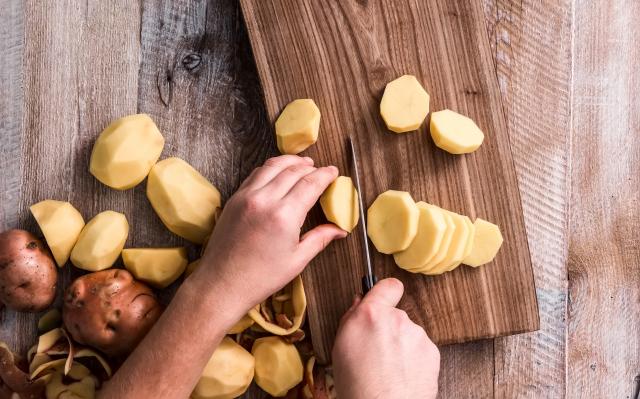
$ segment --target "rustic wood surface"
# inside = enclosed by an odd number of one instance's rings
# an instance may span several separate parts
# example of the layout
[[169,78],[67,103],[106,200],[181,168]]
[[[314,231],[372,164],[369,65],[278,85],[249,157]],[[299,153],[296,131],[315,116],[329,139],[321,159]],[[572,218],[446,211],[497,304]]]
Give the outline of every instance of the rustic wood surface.
[[[639,103],[640,80],[637,70],[640,12],[634,0],[605,2],[484,0],[486,22],[506,114],[519,183],[540,308],[540,332],[443,347],[440,389],[442,398],[582,398],[633,398],[640,372],[640,342],[638,221]],[[99,1],[77,2],[0,0],[0,228],[34,227],[25,206],[47,195],[76,200],[96,189],[109,196],[86,172],[86,148],[112,116],[139,110],[152,113],[169,140],[164,155],[177,153],[187,158],[229,195],[248,171],[276,150],[265,119],[256,71],[236,1],[132,2],[101,5]],[[34,339],[35,316],[0,310],[0,339],[23,351]],[[122,196],[102,198],[92,195],[77,205],[87,217],[107,206],[150,215],[143,192],[138,189]],[[147,245],[174,239],[155,221],[150,227],[132,232],[131,243]],[[223,148],[185,151],[187,143],[194,140],[199,144],[222,143]],[[205,170],[221,161],[223,170]],[[174,97],[166,106],[167,94],[170,86]],[[191,107],[202,106],[200,120]],[[64,140],[52,140],[55,134],[64,135]],[[265,397],[254,390],[250,397]],[[208,108],[218,108],[214,116]]]
[[[434,277],[410,273],[396,267],[392,257],[373,251],[374,271],[379,278],[395,276],[405,284],[405,295],[400,305],[416,323],[424,326],[431,338],[438,344],[456,343],[537,330],[539,321],[531,264],[514,166],[481,1],[437,1],[323,2],[282,0],[265,3],[259,0],[240,0],[263,88],[268,117],[273,122],[286,104],[297,98],[314,98],[323,114],[319,141],[305,153],[321,164],[334,164],[350,176],[346,138],[350,134],[358,146],[362,175],[362,198],[367,208],[380,193],[390,189],[409,191],[416,200],[423,200],[471,217],[481,217],[500,225],[506,241],[490,266],[479,268],[460,267],[453,272]],[[379,114],[380,95],[389,81],[406,73],[415,75],[431,95],[430,110],[453,109],[472,117],[488,136],[482,147],[472,154],[453,156],[435,148],[424,124],[417,132],[398,135],[388,131]],[[341,315],[348,309],[359,286],[363,265],[360,236],[354,234],[319,255],[303,275],[309,303],[309,325],[316,354],[321,361],[328,362]],[[311,223],[323,221],[322,216],[315,214]]]

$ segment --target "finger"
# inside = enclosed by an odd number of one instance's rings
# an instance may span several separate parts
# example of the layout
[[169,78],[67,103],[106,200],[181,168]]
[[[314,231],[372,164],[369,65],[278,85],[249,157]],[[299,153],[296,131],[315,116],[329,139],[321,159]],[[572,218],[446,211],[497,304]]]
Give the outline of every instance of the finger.
[[355,310],[360,303],[362,299],[362,296],[358,294],[356,296],[355,294],[352,304],[348,310],[344,313],[343,318],[348,318],[351,313]]
[[329,245],[334,240],[346,237],[347,232],[332,224],[324,224],[316,227],[303,235],[296,251],[298,257],[304,265],[308,264],[314,257]]
[[269,182],[260,189],[263,193],[268,193],[269,198],[280,199],[284,197],[300,179],[316,170],[316,168],[312,166],[304,164],[296,164],[283,170]]
[[255,169],[245,180],[239,188],[245,188],[256,189],[265,185],[282,171],[288,167],[301,164],[313,166],[314,160],[308,157],[301,157],[294,155],[283,155],[271,158],[265,161],[264,165]]
[[374,286],[364,297],[361,302],[361,304],[368,303],[374,303],[394,307],[397,305],[402,297],[404,289],[402,282],[394,278],[387,278],[378,282]]
[[302,177],[291,189],[288,194],[284,196],[284,200],[288,202],[306,215],[309,211],[318,200],[320,196],[326,189],[338,176],[338,169],[334,166],[320,167],[313,172]]

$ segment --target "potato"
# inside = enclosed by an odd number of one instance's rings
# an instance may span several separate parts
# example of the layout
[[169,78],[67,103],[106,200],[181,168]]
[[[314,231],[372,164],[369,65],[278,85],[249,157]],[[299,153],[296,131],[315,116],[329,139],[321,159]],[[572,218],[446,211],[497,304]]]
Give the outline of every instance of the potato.
[[463,259],[470,233],[468,225],[465,220],[466,216],[459,215],[455,213],[445,210],[451,217],[455,225],[454,233],[446,255],[444,259],[426,273],[430,275],[435,275],[443,273],[457,267]]
[[432,113],[430,124],[430,132],[436,146],[452,154],[461,154],[473,152],[482,144],[484,137],[483,133],[473,120],[465,116],[448,109]]
[[394,254],[394,260],[399,267],[414,272],[421,267],[427,264],[435,255],[441,244],[447,229],[447,224],[442,213],[438,208],[424,202],[418,202],[419,216],[417,233],[413,241],[407,249]]
[[71,253],[71,262],[78,268],[90,271],[99,271],[111,267],[121,253],[128,236],[129,226],[125,215],[112,211],[105,211],[98,214],[85,225]]
[[147,185],[147,196],[152,206],[166,227],[174,234],[201,245],[213,229],[221,204],[221,197],[219,191],[205,178],[186,162],[178,158],[167,158],[153,166],[149,175]]
[[359,220],[358,193],[350,177],[342,176],[338,176],[336,180],[327,188],[320,198],[319,201],[323,211],[328,221],[332,222],[345,231],[350,232],[355,228]]
[[414,76],[410,75],[404,75],[387,84],[380,105],[380,113],[387,126],[388,129],[396,133],[402,133],[417,130],[424,121],[429,112],[429,103],[430,99],[429,95]]
[[42,242],[32,234],[26,231],[14,229],[0,233],[0,302],[11,309],[23,312],[39,312],[47,308],[54,300],[56,291],[57,275],[57,269],[53,259]]
[[205,367],[201,377],[193,391],[191,397],[194,399],[232,399],[240,396],[247,390],[251,383],[254,375],[255,360],[251,354],[229,337],[225,337],[215,351]]
[[312,99],[297,99],[288,104],[284,109],[276,121],[275,125],[277,144],[279,149],[282,154],[297,154],[303,151],[317,141],[321,115],[319,110],[315,103]]
[[72,283],[64,293],[63,320],[65,328],[76,342],[93,347],[110,356],[124,356],[131,352],[142,339],[161,315],[162,309],[151,289],[142,283],[135,280],[128,271],[120,269],[110,269],[81,276]]
[[419,214],[418,208],[409,193],[400,191],[388,190],[377,197],[368,210],[367,217],[367,232],[369,237],[376,248],[380,253],[390,254],[407,249],[413,240],[417,233]]
[[105,185],[118,190],[125,190],[133,187],[140,183],[148,174],[151,168],[158,161],[164,146],[164,139],[152,119],[147,114],[137,114],[121,118],[113,122],[100,134],[93,147],[90,162],[90,173]]
[[61,267],[65,265],[68,260],[72,250],[85,224],[84,220],[79,211],[68,202],[52,200],[44,200],[31,206],[30,210],[37,222],[54,257],[58,266]]
[[122,250],[122,256],[123,262],[127,270],[131,272],[135,278],[157,288],[165,288],[175,281],[185,270],[188,262],[186,250],[183,246],[175,248],[130,248]]
[[418,272],[422,273],[427,274],[436,266],[442,262],[446,257],[456,229],[456,226],[454,222],[452,217],[448,212],[441,208],[435,207],[438,211],[440,211],[445,220],[447,227],[441,243],[435,254],[430,261],[418,269]]
[[476,267],[491,262],[495,257],[503,242],[503,238],[499,227],[496,225],[480,218],[477,218],[474,223],[475,229],[472,248],[469,254],[461,262],[469,266]]
[[258,386],[271,395],[275,397],[282,397],[286,395],[289,390],[299,384],[303,378],[303,365],[298,351],[294,345],[287,343],[279,337],[272,336],[270,337],[260,338],[255,341],[252,348],[252,353],[255,359],[255,380]]
[[244,331],[255,323],[253,319],[248,315],[244,315],[233,327],[226,333],[229,334],[238,334]]

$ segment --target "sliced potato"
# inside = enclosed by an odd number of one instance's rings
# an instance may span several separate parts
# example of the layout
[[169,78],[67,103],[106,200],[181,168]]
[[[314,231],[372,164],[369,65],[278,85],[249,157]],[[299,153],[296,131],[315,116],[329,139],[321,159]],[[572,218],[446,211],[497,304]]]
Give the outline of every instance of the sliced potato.
[[467,227],[468,235],[467,233],[466,242],[464,248],[459,258],[456,259],[446,271],[452,271],[458,267],[462,262],[462,261],[468,254],[472,248],[473,240],[474,238],[475,228],[472,222],[467,216],[461,215]]
[[277,144],[279,149],[282,154],[297,154],[303,151],[317,141],[321,115],[317,106],[312,99],[297,99],[288,104],[284,109],[276,121],[275,125]]
[[68,260],[72,250],[85,224],[84,220],[79,211],[68,202],[53,200],[44,200],[31,206],[30,210],[39,226],[58,266],[62,267]]
[[503,242],[503,238],[498,226],[478,217],[474,223],[475,231],[473,245],[471,252],[463,259],[462,263],[470,266],[475,267],[491,262],[495,257]]
[[484,134],[472,119],[447,109],[432,113],[431,117],[430,126],[431,135],[436,145],[440,148],[452,154],[461,154],[473,152],[481,145],[484,139]]
[[417,206],[419,210],[419,217],[417,233],[411,245],[405,250],[394,254],[394,260],[398,266],[409,271],[415,271],[430,261],[435,255],[441,244],[447,229],[447,224],[441,211],[433,206],[424,202],[417,202]]
[[417,130],[424,121],[429,112],[429,103],[430,99],[429,95],[418,81],[415,76],[409,75],[404,75],[387,84],[380,105],[380,112],[382,117],[386,124],[388,129],[396,133],[402,133]]
[[117,259],[121,252],[128,236],[129,226],[125,215],[114,211],[105,211],[98,214],[85,225],[71,253],[71,262],[78,268],[90,271],[98,271],[106,269],[112,266]]
[[335,224],[343,230],[350,232],[355,228],[359,220],[358,197],[357,191],[350,177],[342,176],[338,176],[336,180],[327,188],[320,198],[319,202],[326,217],[329,221]]
[[465,220],[466,216],[459,215],[453,212],[447,211],[445,210],[451,217],[455,225],[455,229],[447,254],[443,260],[432,268],[427,274],[432,275],[440,274],[449,270],[454,265],[463,259],[470,232],[467,224]]
[[446,257],[452,241],[456,229],[456,225],[453,220],[452,216],[445,210],[434,206],[438,211],[440,211],[445,220],[446,225],[447,223],[447,228],[439,248],[437,250],[436,254],[424,265],[417,270],[417,271],[421,273],[428,274],[432,269],[443,261]]
[[368,210],[367,217],[367,232],[369,237],[378,251],[386,254],[390,254],[407,249],[413,240],[417,233],[419,214],[419,210],[410,194],[402,191],[388,190],[377,197]]
[[157,288],[165,288],[175,281],[186,269],[188,262],[186,250],[183,246],[175,248],[127,248],[122,251],[122,258],[126,269],[130,271],[135,278]]

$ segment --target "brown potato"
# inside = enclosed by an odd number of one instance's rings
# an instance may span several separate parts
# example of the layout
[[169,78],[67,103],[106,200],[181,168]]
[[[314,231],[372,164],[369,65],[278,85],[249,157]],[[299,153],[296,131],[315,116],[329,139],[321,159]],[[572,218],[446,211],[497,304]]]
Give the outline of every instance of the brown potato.
[[162,313],[162,307],[149,287],[134,279],[128,271],[120,269],[110,269],[81,276],[72,283],[65,292],[63,312],[64,325],[75,341],[95,348],[110,356],[117,357],[126,355],[131,352],[147,333]]
[[26,231],[14,229],[0,233],[0,302],[13,310],[25,312],[38,312],[47,308],[54,300],[56,291],[57,275],[57,269],[54,261],[45,245],[32,234]]

